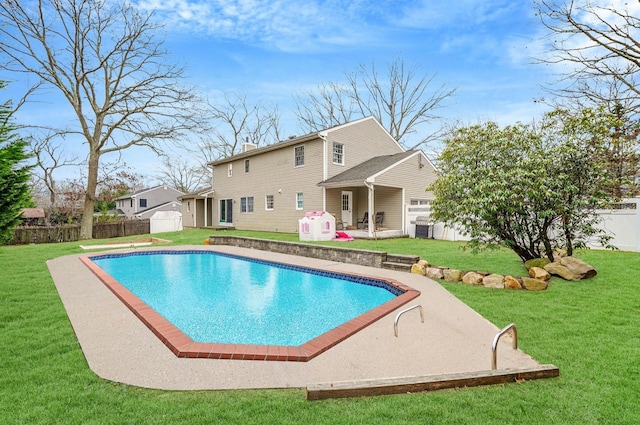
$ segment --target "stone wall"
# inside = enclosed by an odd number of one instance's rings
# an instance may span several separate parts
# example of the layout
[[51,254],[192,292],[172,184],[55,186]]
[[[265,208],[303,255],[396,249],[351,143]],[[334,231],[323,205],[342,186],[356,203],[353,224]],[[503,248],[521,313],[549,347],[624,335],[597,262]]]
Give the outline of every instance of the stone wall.
[[228,245],[274,252],[341,262],[381,268],[384,261],[386,261],[387,256],[386,252],[373,251],[311,244],[280,241],[232,236],[216,236],[209,237],[209,245]]

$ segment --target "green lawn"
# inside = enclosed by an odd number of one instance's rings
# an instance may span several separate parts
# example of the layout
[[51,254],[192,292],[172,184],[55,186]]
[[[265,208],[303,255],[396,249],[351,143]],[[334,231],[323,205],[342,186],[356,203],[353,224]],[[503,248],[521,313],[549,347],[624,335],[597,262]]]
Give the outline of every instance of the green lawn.
[[[0,247],[0,419],[6,424],[178,424],[249,424],[386,424],[391,423],[424,424],[507,424],[640,424],[640,253],[600,251],[580,251],[577,255],[597,268],[599,275],[587,281],[569,282],[553,279],[547,292],[494,290],[457,284],[444,284],[446,288],[499,327],[515,321],[518,329],[520,347],[542,363],[553,363],[561,369],[559,378],[504,385],[416,394],[307,402],[303,390],[215,391],[177,392],[143,389],[105,381],[95,376],[88,367],[45,264],[46,260],[64,255],[81,252],[77,242],[51,245]],[[350,242],[351,247],[419,255],[436,265],[522,275],[524,269],[517,257],[506,250],[476,255],[459,251],[459,243],[429,240],[400,239]],[[195,230],[159,235],[180,244],[201,244],[211,231]],[[232,232],[236,234],[297,240],[297,236]]]

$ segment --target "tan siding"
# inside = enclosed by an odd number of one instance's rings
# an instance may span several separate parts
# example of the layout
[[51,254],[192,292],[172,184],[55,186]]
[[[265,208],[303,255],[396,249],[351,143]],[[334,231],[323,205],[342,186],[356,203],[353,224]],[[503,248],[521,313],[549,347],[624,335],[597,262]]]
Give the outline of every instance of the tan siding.
[[341,216],[341,194],[344,189],[328,189],[326,194],[327,200],[327,211],[335,215],[339,219]]
[[375,212],[384,212],[383,227],[391,229],[402,229],[402,219],[403,209],[402,190],[397,188],[381,187],[376,186],[375,191]]
[[[255,156],[249,158],[250,164],[249,174],[244,172],[244,159],[233,161],[233,177],[227,177],[227,163],[214,167],[215,181],[215,199],[214,224],[219,221],[219,199],[233,199],[233,225],[239,229],[284,232],[297,232],[298,220],[308,211],[322,209],[322,188],[316,185],[322,180],[322,140],[303,143],[305,147],[305,165],[300,167],[294,167],[294,145]],[[240,213],[240,198],[254,196],[254,213]],[[274,195],[274,211],[265,211],[265,195]],[[304,211],[296,210],[296,195],[299,191],[304,194]]]
[[368,188],[364,187],[365,188],[360,188],[357,192],[357,196],[355,196],[356,200],[355,203],[356,207],[356,211],[354,215],[357,219],[361,219],[364,217],[364,213],[368,210]]
[[[393,154],[403,152],[403,150],[392,137],[373,120],[365,120],[353,125],[348,125],[329,132],[327,137],[328,143],[327,149],[328,161],[328,178],[332,177],[354,166],[374,157]],[[343,143],[345,148],[344,153],[344,165],[337,165],[333,164],[333,142]]]
[[[435,169],[432,166],[424,157],[419,161],[419,155],[416,155],[386,172],[376,178],[375,184],[389,186],[405,188],[405,203],[408,203],[410,199],[426,199],[433,198],[431,194],[425,191],[426,187],[435,181],[437,177]],[[422,168],[419,167],[421,162]]]

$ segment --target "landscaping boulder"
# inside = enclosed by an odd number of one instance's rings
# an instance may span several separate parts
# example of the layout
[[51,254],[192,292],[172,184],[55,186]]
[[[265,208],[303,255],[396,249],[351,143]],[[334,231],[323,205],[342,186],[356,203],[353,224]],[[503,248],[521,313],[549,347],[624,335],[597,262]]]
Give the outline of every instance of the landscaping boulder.
[[522,289],[522,283],[521,279],[508,275],[504,277],[504,287],[508,289]]
[[572,256],[571,256],[561,258],[560,263],[572,271],[582,275],[582,279],[590,278],[596,275],[598,273],[592,266],[577,258]]
[[546,265],[550,263],[549,259],[545,258],[537,258],[535,259],[527,260],[524,264],[527,269],[531,269],[533,267],[537,267],[542,268]]
[[503,289],[505,285],[504,286],[504,281],[505,279],[503,275],[495,274],[491,274],[489,275],[484,277],[482,282],[483,286],[492,288]]
[[553,275],[556,275],[566,280],[574,280],[576,281],[582,279],[582,274],[576,272],[571,270],[567,267],[563,265],[558,261],[547,264],[544,268],[546,271]]
[[415,274],[419,274],[423,276],[426,276],[426,268],[421,262],[415,263],[413,264],[411,268],[411,273]]
[[566,280],[578,280],[595,276],[597,272],[592,266],[575,257],[570,256],[568,257],[563,257],[556,261],[545,266],[544,269],[553,275],[557,275]]
[[560,261],[560,259],[566,257],[567,255],[567,251],[564,249],[556,248],[553,253],[553,257],[554,261]]
[[532,277],[522,277],[522,282],[525,289],[532,291],[537,291],[546,290],[548,286],[548,282],[543,280],[531,278]]
[[462,279],[462,275],[463,275],[462,271],[455,269],[445,269],[444,271],[443,269],[444,280],[450,282],[460,282]]
[[529,276],[536,279],[547,281],[549,280],[551,276],[550,273],[543,268],[539,267],[531,267],[529,270]]
[[476,285],[482,285],[482,284],[484,276],[485,275],[472,271],[465,273],[462,278],[462,282],[467,284]]
[[437,267],[427,267],[426,270],[426,276],[429,278],[437,280],[442,279],[444,278],[444,274],[442,269]]

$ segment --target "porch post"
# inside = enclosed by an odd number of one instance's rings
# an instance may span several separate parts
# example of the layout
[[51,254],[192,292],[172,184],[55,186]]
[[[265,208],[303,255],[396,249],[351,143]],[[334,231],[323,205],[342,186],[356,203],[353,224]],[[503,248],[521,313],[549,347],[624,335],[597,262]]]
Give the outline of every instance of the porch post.
[[207,221],[208,215],[207,211],[208,209],[208,203],[207,201],[208,197],[206,193],[204,196],[204,227],[206,228],[208,225]]
[[368,235],[371,239],[374,234],[375,219],[374,190],[374,184],[368,180],[365,180],[364,183],[368,189]]
[[194,228],[198,228],[197,219],[197,200],[197,195],[195,195],[193,201],[194,199],[193,214],[193,224]]

